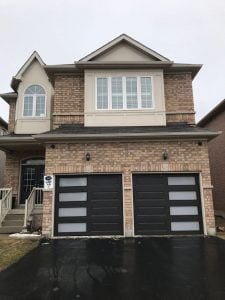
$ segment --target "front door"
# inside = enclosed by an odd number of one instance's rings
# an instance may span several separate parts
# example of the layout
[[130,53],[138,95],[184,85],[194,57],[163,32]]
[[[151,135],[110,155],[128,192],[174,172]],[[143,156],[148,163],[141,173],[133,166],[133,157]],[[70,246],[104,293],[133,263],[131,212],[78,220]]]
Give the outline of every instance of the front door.
[[26,199],[28,198],[34,186],[35,187],[43,187],[44,169],[45,168],[44,164],[39,164],[41,160],[42,163],[44,161],[39,159],[30,159],[32,160],[28,160],[24,163],[22,163],[21,172],[21,183],[20,200],[20,204],[24,204]]

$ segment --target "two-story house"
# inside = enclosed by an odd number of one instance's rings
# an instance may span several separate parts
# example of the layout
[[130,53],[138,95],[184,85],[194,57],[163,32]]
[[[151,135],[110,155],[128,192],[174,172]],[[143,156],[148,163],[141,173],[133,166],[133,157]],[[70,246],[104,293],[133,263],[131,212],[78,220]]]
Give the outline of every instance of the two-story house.
[[[175,63],[128,36],[123,34],[85,57],[71,64],[57,65],[46,65],[35,51],[13,78],[11,84],[14,92],[0,95],[10,106],[9,128],[10,134],[0,139],[0,144],[7,154],[5,186],[9,191],[5,199],[12,196],[18,208],[23,210],[26,201],[25,215],[28,219],[33,213],[35,222],[42,225],[42,233],[50,237],[65,236],[121,236],[195,234],[215,234],[215,226],[207,142],[219,133],[196,127],[192,88],[192,82],[202,65]],[[35,219],[35,207],[39,205],[43,206],[43,214]],[[43,174],[54,180],[43,189]],[[2,217],[2,225],[10,212],[9,206],[7,212]]]

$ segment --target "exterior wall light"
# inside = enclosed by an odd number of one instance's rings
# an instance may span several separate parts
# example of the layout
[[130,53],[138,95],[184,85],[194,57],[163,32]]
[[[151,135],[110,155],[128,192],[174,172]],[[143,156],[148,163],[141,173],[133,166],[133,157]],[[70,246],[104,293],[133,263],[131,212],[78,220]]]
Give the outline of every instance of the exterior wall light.
[[86,153],[86,161],[90,161],[91,160],[91,156],[90,153]]
[[162,156],[164,160],[167,160],[169,157],[167,150],[164,151]]

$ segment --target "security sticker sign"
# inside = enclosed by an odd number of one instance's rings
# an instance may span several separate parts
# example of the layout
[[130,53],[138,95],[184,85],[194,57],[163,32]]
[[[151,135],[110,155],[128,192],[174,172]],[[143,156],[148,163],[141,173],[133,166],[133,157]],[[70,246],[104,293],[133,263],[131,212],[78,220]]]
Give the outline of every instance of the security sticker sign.
[[53,175],[48,175],[44,176],[44,189],[52,189],[53,187]]

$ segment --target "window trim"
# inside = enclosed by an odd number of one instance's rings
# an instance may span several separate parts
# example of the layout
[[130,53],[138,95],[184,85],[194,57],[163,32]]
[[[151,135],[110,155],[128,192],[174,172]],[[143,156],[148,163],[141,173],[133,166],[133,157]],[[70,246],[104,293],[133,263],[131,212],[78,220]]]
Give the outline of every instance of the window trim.
[[[36,118],[41,119],[46,118],[47,114],[47,99],[46,88],[41,84],[35,83],[34,83],[27,85],[24,89],[23,95],[23,99],[22,114],[23,118]],[[39,96],[44,96],[45,105],[44,106],[45,111],[43,115],[44,116],[37,116],[35,115],[36,111],[36,97]],[[33,104],[32,115],[28,116],[24,115],[24,110],[25,98],[26,96],[31,97],[32,95],[33,99]],[[25,94],[26,90],[33,85],[37,85],[41,87],[42,87],[45,92],[45,94]]]
[[[115,74],[117,75],[96,76],[95,79],[95,110],[98,111],[112,111],[116,112],[125,111],[139,111],[137,112],[144,111],[148,111],[153,110],[155,109],[154,92],[154,77],[151,75],[137,75],[133,74],[127,75],[123,75]],[[126,89],[126,78],[128,78],[129,77],[133,77],[137,78],[137,97],[138,107],[136,108],[127,108]],[[123,98],[123,108],[112,108],[112,78],[114,77],[121,77],[122,79],[122,88],[123,94],[122,92]],[[98,108],[97,105],[97,80],[100,78],[105,78],[107,79],[108,87],[108,108]],[[152,105],[152,107],[146,108],[141,107],[142,100],[141,97],[141,79],[142,77],[146,77],[151,79]]]

